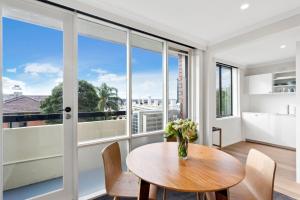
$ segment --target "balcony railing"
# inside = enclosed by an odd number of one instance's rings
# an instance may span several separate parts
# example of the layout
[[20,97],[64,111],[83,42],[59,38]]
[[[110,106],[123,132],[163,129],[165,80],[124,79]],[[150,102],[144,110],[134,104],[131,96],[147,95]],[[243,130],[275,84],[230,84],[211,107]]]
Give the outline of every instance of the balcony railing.
[[[62,114],[16,114],[12,115],[3,115],[3,123],[33,122],[41,121],[45,122],[40,125],[23,127],[7,128],[3,128],[4,154],[4,161],[3,165],[4,175],[4,190],[9,192],[42,183],[61,184],[63,151],[63,137]],[[78,113],[78,142],[86,141],[117,136],[121,136],[126,134],[126,111],[118,111],[116,112],[84,112]],[[104,187],[103,182],[102,165],[99,159],[100,145],[92,151],[89,147],[84,147],[79,149],[79,155],[86,155],[80,156],[78,165],[80,173],[80,179],[84,181],[86,177],[91,177],[89,174],[94,173],[92,177],[96,177],[97,183],[94,187],[95,192],[100,187]],[[141,117],[137,123],[144,123],[146,117]],[[153,111],[149,112],[142,112],[152,118]],[[174,111],[174,116],[179,112]],[[149,122],[148,123],[149,126],[154,124]],[[158,120],[162,120],[161,116]],[[161,123],[154,123],[157,124],[161,125]],[[91,152],[94,156],[91,157]],[[32,187],[27,190],[32,190]]]
[[[3,118],[3,122],[5,123],[18,122],[39,121],[43,121],[60,120],[62,119],[62,113],[54,113],[52,114],[22,114],[18,115],[14,114],[6,115],[4,114]],[[81,119],[90,119],[91,122],[92,120],[100,117],[104,119],[104,120],[108,119],[112,117],[117,117],[124,116],[126,115],[126,111],[115,111],[111,112],[82,112],[78,113],[78,118]]]

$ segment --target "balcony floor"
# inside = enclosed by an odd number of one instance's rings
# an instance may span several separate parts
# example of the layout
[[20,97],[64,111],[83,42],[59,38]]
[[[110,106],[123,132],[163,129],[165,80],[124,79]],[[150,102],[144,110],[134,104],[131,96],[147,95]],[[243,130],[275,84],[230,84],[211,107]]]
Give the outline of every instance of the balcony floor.
[[[62,177],[57,178],[37,183],[5,191],[4,194],[4,200],[21,200],[30,198],[39,195],[56,190],[62,188]],[[98,191],[104,188],[104,178],[102,169],[97,168],[86,172],[80,173],[79,178],[79,186],[80,190],[79,192],[79,196],[84,196]],[[168,192],[169,199],[176,200],[185,199],[189,200],[195,199],[195,193],[180,193],[169,191]],[[274,200],[291,200],[293,199],[286,196],[276,192],[274,192]],[[98,200],[108,200],[113,199],[109,197],[105,196],[97,199]],[[158,197],[162,198],[162,192],[163,191],[159,190]]]
[[[44,194],[53,191],[57,190],[62,188],[63,184],[63,180],[62,177],[58,177],[60,178],[56,178],[49,180],[17,188],[8,190],[4,192],[4,200],[21,200],[31,198],[35,196]],[[103,169],[102,169],[96,168],[98,169],[88,170],[90,171],[81,172],[79,176],[79,197],[91,194],[99,191],[100,190],[104,189],[104,178]]]
[[50,192],[62,188],[63,183],[62,178],[62,177],[58,178],[57,178],[41,182],[24,186],[17,188],[4,191],[3,198],[5,200],[16,200],[27,199],[32,197]]

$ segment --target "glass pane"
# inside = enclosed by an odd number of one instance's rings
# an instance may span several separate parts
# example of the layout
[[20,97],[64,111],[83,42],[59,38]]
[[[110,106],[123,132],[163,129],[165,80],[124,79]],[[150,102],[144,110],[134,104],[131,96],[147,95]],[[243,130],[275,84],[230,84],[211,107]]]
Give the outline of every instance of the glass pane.
[[[62,114],[61,114],[63,94],[62,82],[63,72],[63,32],[60,30],[21,21],[9,18],[3,18],[3,97],[3,169],[4,199],[25,199],[29,198],[62,188],[63,158],[63,137]],[[47,19],[40,18],[41,21],[47,22]]]
[[163,142],[164,138],[163,139],[163,135],[159,134],[157,135],[153,135],[144,137],[140,137],[132,139],[132,149],[134,149],[140,146],[141,146],[152,143]]
[[132,106],[133,111],[132,122],[132,130],[133,134],[155,131],[163,129],[163,105],[163,84],[162,61],[162,43],[139,36],[133,34],[132,37]]
[[168,120],[171,121],[178,119],[183,119],[187,117],[186,106],[186,100],[187,96],[186,91],[187,91],[186,84],[186,71],[185,71],[187,67],[187,56],[181,54],[177,54],[173,53],[175,54],[169,54],[168,58],[169,78],[169,103]]
[[222,83],[222,93],[221,91],[222,99],[222,103],[221,108],[222,108],[221,112],[222,116],[228,116],[232,115],[232,100],[231,77],[231,68],[222,67],[221,69]]
[[[101,156],[101,152],[103,148],[104,148],[111,143],[106,143],[106,144],[84,147],[79,148],[78,152],[79,170],[79,195],[80,197],[92,194],[100,191],[105,189],[105,183],[104,174],[103,161]],[[123,171],[127,171],[126,162],[126,158],[128,150],[127,141],[119,142],[121,154],[121,159]]]
[[221,116],[220,107],[220,80],[219,82],[220,78],[220,67],[216,67],[216,111],[217,117],[220,117]]
[[110,137],[124,135],[126,134],[126,42],[126,33],[109,27],[94,23],[81,20],[79,22],[78,51],[78,79],[79,83],[78,100],[78,117],[79,121],[78,128],[78,138],[79,142]]

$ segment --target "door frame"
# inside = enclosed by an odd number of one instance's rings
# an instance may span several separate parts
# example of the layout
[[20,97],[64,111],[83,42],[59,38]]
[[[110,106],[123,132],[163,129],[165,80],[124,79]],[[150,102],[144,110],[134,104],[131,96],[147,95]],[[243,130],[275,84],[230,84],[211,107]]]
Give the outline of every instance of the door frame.
[[[0,80],[1,84],[0,91],[0,97],[1,101],[0,106],[0,126],[1,130],[0,145],[0,200],[3,200],[3,136],[2,121],[3,117],[2,110],[3,105],[2,80],[3,50],[2,46],[2,18],[5,14],[6,9],[11,8],[15,8],[47,17],[51,19],[59,20],[62,24],[63,38],[63,107],[71,107],[71,119],[66,119],[66,114],[64,111],[63,116],[64,151],[63,158],[63,188],[30,198],[31,199],[39,200],[62,199],[77,199],[77,145],[77,76],[77,44],[76,17],[74,13],[53,7],[36,1],[26,0],[22,1],[14,0],[3,0],[0,4],[0,49]],[[38,25],[40,19],[36,18],[34,20]]]

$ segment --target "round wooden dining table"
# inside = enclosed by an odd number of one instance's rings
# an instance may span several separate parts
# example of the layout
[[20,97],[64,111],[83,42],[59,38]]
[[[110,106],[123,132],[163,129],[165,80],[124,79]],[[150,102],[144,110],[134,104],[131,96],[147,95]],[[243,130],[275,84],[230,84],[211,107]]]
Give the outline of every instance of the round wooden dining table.
[[244,167],[242,165],[236,158],[226,153],[216,149],[196,144],[189,144],[188,151],[188,160],[182,160],[178,158],[176,142],[164,142],[145,145],[137,148],[128,154],[126,161],[129,170],[140,178],[140,186],[139,199],[144,200],[148,199],[150,183],[167,189],[183,192],[197,192],[201,193],[208,192],[215,192],[217,200],[229,199],[228,189],[242,181],[245,175]]

